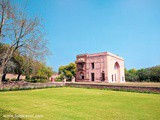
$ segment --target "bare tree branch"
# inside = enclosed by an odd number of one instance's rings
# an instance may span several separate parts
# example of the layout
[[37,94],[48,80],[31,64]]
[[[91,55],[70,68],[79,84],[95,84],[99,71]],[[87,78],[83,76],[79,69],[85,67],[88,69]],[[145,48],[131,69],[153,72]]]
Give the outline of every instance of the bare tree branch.
[[[27,17],[26,13],[22,10],[19,10],[18,6],[14,7],[9,0],[0,0],[0,42],[9,44],[8,47],[6,47],[5,51],[0,56],[1,56],[0,63],[0,68],[4,68],[15,52],[18,50],[18,51],[21,55],[25,55],[33,58],[39,60],[44,60],[41,58],[44,58],[49,52],[49,50],[47,46],[47,40],[45,39],[44,38],[45,35],[40,23],[40,19],[39,21],[38,17],[32,18]],[[0,80],[1,82],[1,77]]]

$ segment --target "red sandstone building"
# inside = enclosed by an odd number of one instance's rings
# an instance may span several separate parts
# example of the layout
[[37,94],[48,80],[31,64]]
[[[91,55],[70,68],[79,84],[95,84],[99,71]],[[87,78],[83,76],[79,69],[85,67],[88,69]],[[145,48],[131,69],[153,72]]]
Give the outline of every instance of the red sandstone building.
[[124,59],[118,56],[108,52],[101,52],[103,53],[89,54],[83,54],[77,55],[76,60],[77,68],[76,77],[76,81],[79,82],[85,81],[92,82],[101,82],[116,83],[120,83],[125,82],[124,69]]

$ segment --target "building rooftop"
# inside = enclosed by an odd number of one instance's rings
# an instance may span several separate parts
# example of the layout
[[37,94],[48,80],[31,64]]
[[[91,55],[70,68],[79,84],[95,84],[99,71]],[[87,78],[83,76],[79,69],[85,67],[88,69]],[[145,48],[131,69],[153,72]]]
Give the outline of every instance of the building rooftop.
[[88,54],[89,53],[82,54],[78,54],[77,57],[82,56],[86,56],[91,57],[89,56],[94,56],[107,55],[118,58],[124,60],[123,58],[118,55],[112,54],[114,53],[106,52],[98,52],[100,53],[96,53]]

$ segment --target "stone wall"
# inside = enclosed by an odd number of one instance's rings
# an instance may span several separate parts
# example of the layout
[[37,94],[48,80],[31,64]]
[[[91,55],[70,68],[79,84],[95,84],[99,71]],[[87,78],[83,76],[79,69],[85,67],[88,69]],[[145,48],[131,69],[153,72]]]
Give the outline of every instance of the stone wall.
[[[6,79],[10,79],[9,80],[13,79],[17,79],[18,75],[19,74],[6,74]],[[20,78],[22,80],[23,80],[27,77],[22,75],[21,75]]]
[[90,84],[76,83],[70,83],[58,82],[50,83],[52,82],[48,83],[28,83],[16,82],[14,83],[15,82],[11,83],[5,84],[0,85],[0,90],[4,90],[25,89],[43,88],[52,87],[61,87],[65,86],[70,87],[87,88],[91,88],[104,89],[114,90],[123,91],[132,91],[139,92],[156,93],[160,93],[160,87],[150,87],[144,86],[146,87],[138,86],[133,86],[111,85],[94,84]]
[[52,83],[27,83],[15,82],[17,83],[4,84],[0,85],[0,90],[5,90],[3,89],[7,90],[8,88],[8,90],[13,89],[27,89],[32,88],[30,89],[35,88],[39,88],[54,87],[61,87],[65,85],[64,83],[58,83],[60,82]]
[[104,89],[108,89],[122,91],[130,91],[143,92],[147,92],[160,93],[160,87],[149,87],[135,86],[127,86],[113,85],[107,85],[93,84],[88,84],[74,83],[66,83],[65,86],[73,87],[84,88],[93,88]]

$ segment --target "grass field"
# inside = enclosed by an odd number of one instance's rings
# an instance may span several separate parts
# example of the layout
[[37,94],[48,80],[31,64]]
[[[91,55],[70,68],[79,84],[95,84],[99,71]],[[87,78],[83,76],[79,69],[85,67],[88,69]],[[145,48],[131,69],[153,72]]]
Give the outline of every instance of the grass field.
[[37,119],[35,120],[71,120],[69,119],[76,120],[156,120],[160,119],[160,94],[151,94],[139,93],[112,91],[94,89],[74,88],[64,87],[62,88],[50,88],[46,89],[28,90],[20,91],[0,92],[0,120],[5,120],[5,118],[11,118],[8,116],[16,114],[21,115],[21,119],[25,115],[31,120]]

